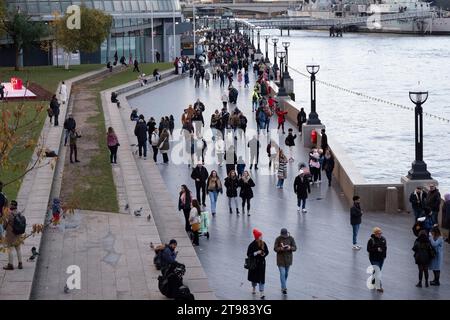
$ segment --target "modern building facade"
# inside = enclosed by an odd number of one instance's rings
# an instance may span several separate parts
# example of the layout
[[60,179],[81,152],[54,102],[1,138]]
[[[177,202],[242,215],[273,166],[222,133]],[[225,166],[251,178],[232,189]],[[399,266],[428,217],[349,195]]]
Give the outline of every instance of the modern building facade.
[[[32,16],[34,20],[47,22],[53,20],[55,11],[63,15],[70,5],[84,5],[89,8],[95,8],[110,14],[113,18],[113,23],[109,37],[95,53],[74,52],[72,63],[105,63],[113,60],[116,52],[119,58],[124,55],[127,61],[131,58],[143,62],[153,62],[157,50],[161,54],[161,61],[172,61],[175,57],[180,55],[180,36],[177,32],[176,26],[182,19],[181,9],[179,0],[85,0],[78,1],[71,0],[6,0],[8,10],[20,10]],[[43,50],[41,45],[37,44],[35,46],[25,49],[23,55],[23,65],[35,65],[62,64],[62,53],[54,43],[50,50]],[[14,65],[14,50],[8,45],[12,42],[6,38],[0,40],[0,65]]]

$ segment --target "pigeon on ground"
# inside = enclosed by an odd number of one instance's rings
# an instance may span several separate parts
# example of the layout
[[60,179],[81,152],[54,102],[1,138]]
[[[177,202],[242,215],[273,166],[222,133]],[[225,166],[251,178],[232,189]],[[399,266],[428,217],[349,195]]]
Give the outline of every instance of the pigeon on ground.
[[135,216],[141,216],[141,214],[143,209],[142,206],[139,210],[135,210],[134,213]]
[[31,257],[27,260],[30,261],[31,261],[31,262],[35,260],[35,259],[39,254],[39,252],[37,252],[36,247],[32,247],[31,251],[32,253]]

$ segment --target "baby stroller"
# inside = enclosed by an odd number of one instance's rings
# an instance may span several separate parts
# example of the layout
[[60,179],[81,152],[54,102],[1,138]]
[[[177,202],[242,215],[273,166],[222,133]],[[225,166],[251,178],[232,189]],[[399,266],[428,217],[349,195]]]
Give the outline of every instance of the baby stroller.
[[208,230],[210,217],[209,219],[209,213],[208,211],[204,211],[202,212],[201,213],[201,224],[199,232],[199,236],[205,236],[208,240],[209,238],[209,232]]

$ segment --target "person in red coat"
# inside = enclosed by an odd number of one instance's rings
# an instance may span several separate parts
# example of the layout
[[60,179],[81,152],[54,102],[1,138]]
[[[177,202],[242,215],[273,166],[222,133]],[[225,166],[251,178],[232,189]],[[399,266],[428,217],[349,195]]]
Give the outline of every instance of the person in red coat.
[[284,124],[286,120],[285,117],[288,112],[286,111],[284,111],[279,108],[277,108],[276,115],[277,113],[278,121],[278,130],[279,130],[281,126],[282,130],[282,133],[285,134]]

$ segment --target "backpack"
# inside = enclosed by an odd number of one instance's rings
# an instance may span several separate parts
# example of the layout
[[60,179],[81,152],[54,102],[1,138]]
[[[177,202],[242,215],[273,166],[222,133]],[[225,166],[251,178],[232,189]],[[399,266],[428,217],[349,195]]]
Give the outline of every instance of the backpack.
[[13,229],[13,233],[16,235],[21,235],[25,233],[26,227],[26,219],[20,212],[14,215],[13,225],[12,227]]
[[161,270],[162,254],[163,250],[165,249],[165,245],[159,245],[154,249],[155,253],[155,255],[153,261],[154,264],[157,270]]
[[183,285],[179,287],[175,295],[175,301],[194,301],[195,299],[194,295],[190,292],[190,290],[187,286]]

